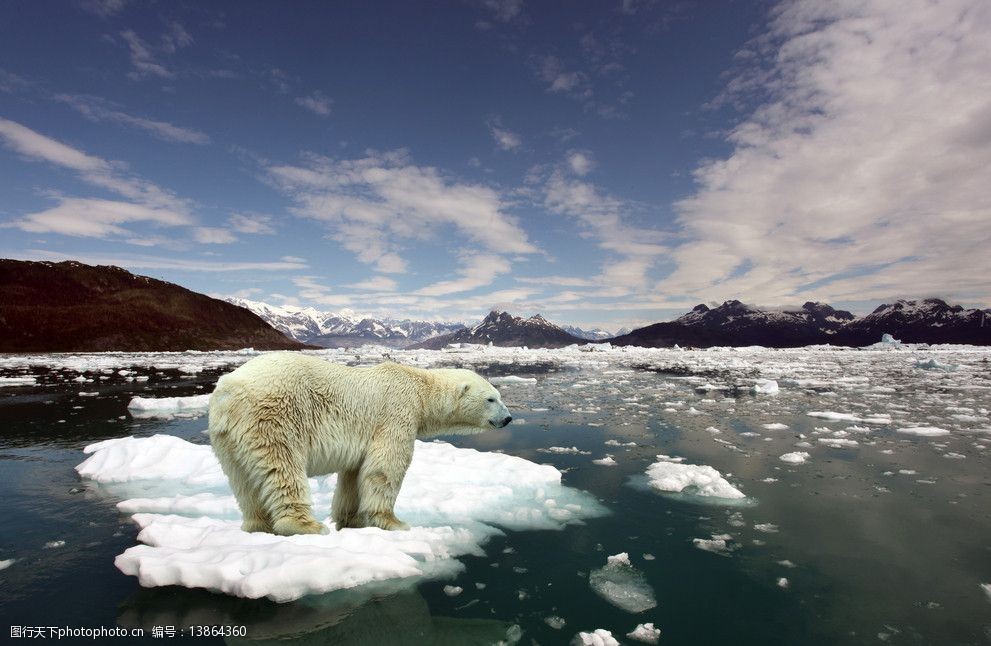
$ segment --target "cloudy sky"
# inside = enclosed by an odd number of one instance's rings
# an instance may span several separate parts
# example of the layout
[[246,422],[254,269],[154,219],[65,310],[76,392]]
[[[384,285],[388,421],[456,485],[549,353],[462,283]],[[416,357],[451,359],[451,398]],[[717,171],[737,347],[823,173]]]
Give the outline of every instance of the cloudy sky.
[[696,304],[734,298],[763,306],[788,306],[819,299],[863,313],[893,298],[939,296],[968,305],[991,306],[991,4],[985,0],[589,1],[476,0],[441,2],[139,2],[135,0],[13,1],[0,9],[0,257],[114,264],[210,294],[387,316],[472,320],[497,307],[567,323],[614,328],[669,319]]

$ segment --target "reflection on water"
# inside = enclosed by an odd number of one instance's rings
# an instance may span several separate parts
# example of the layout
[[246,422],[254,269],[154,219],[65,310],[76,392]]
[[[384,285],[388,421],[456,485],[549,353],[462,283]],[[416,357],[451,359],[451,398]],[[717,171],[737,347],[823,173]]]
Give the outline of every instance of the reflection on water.
[[[984,355],[941,358],[968,371],[932,376],[904,358],[770,354],[750,366],[726,360],[718,370],[694,373],[688,352],[675,375],[663,366],[647,370],[606,362],[579,368],[540,364],[532,373],[494,362],[469,364],[491,375],[537,376],[538,383],[500,386],[519,424],[473,437],[448,438],[456,445],[510,453],[561,468],[566,485],[590,491],[612,514],[558,531],[509,532],[488,542],[485,556],[464,557],[465,569],[455,580],[394,582],[278,604],[177,588],[143,589],[113,568],[113,558],[135,542],[136,529],[114,507],[115,491],[81,482],[73,471],[86,444],[113,437],[167,433],[204,444],[205,419],[135,420],[125,412],[130,396],[182,396],[208,393],[221,369],[190,375],[167,369],[148,371],[148,381],[128,381],[116,372],[84,375],[94,381],[74,381],[78,373],[42,371],[37,386],[0,389],[0,515],[0,560],[16,559],[0,573],[0,604],[12,625],[133,626],[247,625],[248,639],[227,638],[228,643],[284,641],[327,644],[475,644],[520,638],[522,643],[568,643],[576,632],[606,627],[621,639],[639,623],[652,622],[662,630],[662,643],[733,644],[988,643],[991,607],[979,584],[991,582],[991,476],[988,459],[991,378]],[[715,467],[748,497],[731,505],[690,495],[661,495],[645,486],[644,471],[660,453]],[[603,600],[590,588],[588,576],[622,551],[654,590],[658,607],[633,615]],[[779,396],[754,396],[738,382],[756,370],[783,383]],[[892,423],[872,425],[807,416],[811,410],[891,416]],[[951,429],[949,436],[929,438],[897,434],[894,429],[914,425]],[[718,554],[699,549],[693,539],[709,540],[721,536],[727,550]],[[807,464],[789,465],[778,457],[793,450],[811,453]],[[550,446],[573,447],[588,454],[546,453]],[[615,467],[591,462],[612,454]],[[561,629],[544,620],[553,616],[565,619]],[[445,584],[463,588],[458,595],[445,594]],[[828,445],[838,437],[855,443]]]

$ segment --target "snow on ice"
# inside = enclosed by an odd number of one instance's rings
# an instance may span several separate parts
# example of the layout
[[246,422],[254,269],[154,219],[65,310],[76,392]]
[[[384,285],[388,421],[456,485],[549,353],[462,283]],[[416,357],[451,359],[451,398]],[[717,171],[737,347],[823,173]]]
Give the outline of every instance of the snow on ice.
[[[117,505],[142,528],[137,538],[142,544],[128,549],[114,560],[118,568],[147,587],[173,585],[205,589],[248,598],[266,597],[278,602],[378,581],[452,576],[463,568],[458,556],[483,554],[483,544],[502,530],[556,529],[606,512],[589,494],[561,485],[560,471],[513,456],[459,448],[443,442],[417,442],[413,460],[397,501],[396,514],[414,526],[410,531],[389,532],[375,528],[349,529],[328,534],[285,537],[264,533],[242,533],[237,507],[224,476],[209,446],[193,444],[172,436],[158,435],[146,438],[125,437],[96,443],[84,449],[91,456],[76,467],[80,475],[104,486],[110,494],[124,499]],[[317,517],[328,515],[337,476],[332,475],[309,480]]]
[[666,456],[658,455],[658,460],[647,468],[646,473],[651,487],[661,492],[677,492],[705,497],[732,499],[742,499],[746,496],[726,480],[717,470],[710,466],[684,464],[679,461],[673,461]]

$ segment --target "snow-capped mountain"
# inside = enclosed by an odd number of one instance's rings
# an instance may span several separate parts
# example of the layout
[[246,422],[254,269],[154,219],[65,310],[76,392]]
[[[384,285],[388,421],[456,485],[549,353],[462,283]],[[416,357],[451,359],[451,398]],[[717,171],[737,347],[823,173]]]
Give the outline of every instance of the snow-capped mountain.
[[548,321],[539,314],[526,319],[512,316],[507,312],[492,311],[477,325],[449,334],[418,343],[411,347],[427,349],[440,349],[451,343],[491,344],[496,346],[513,347],[525,346],[533,348],[551,348],[584,343],[588,340],[570,334],[560,327]]
[[256,314],[285,335],[305,343],[327,347],[351,347],[369,344],[377,344],[398,347],[403,347],[441,335],[450,333],[464,328],[463,324],[412,320],[380,319],[359,316],[347,309],[336,313],[319,311],[313,308],[300,308],[289,306],[274,306],[266,303],[244,299],[230,298],[228,302],[243,307]]
[[919,301],[900,301],[878,307],[872,314],[859,318],[847,311],[836,310],[827,304],[808,302],[798,311],[769,311],[746,305],[736,300],[727,301],[713,309],[701,303],[684,315],[672,321],[653,324],[610,340],[613,344],[661,347],[674,345],[703,347],[760,345],[767,347],[791,347],[824,343],[859,346],[875,343],[885,332],[905,342],[991,344],[991,313],[987,310],[966,310],[959,306],[950,306],[937,298]]
[[599,341],[628,332],[630,330],[623,330],[613,333],[607,331],[600,328],[595,328],[587,330],[574,326],[564,325],[560,327],[566,332],[578,338],[594,341]]

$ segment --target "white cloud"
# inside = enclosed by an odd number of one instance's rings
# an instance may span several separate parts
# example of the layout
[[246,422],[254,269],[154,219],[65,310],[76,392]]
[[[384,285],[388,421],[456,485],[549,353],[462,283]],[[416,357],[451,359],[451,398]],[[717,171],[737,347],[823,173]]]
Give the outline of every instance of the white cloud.
[[309,96],[299,97],[295,98],[295,103],[321,116],[328,116],[332,112],[333,100],[318,91],[316,91]]
[[165,258],[152,256],[143,256],[81,253],[67,254],[45,250],[29,250],[25,252],[16,251],[3,253],[4,257],[32,260],[49,260],[53,261],[72,260],[95,265],[115,265],[130,269],[171,269],[189,271],[218,272],[247,271],[257,272],[266,271],[288,271],[306,269],[305,263],[289,262],[251,262],[209,261],[194,259]]
[[522,145],[522,138],[517,134],[503,127],[500,118],[496,116],[486,120],[491,134],[497,145],[501,150],[508,151],[514,151],[519,149]]
[[490,254],[525,254],[537,251],[515,219],[505,213],[506,207],[496,190],[481,185],[461,183],[447,178],[434,168],[413,165],[403,150],[387,153],[370,153],[363,158],[342,161],[309,154],[301,166],[271,166],[268,171],[275,184],[296,202],[295,214],[325,223],[330,231],[330,236],[356,255],[359,261],[372,265],[381,273],[405,272],[406,263],[400,254],[404,243],[411,240],[426,240],[443,227],[447,235],[458,234],[464,237],[466,250],[471,251],[473,245]]
[[78,0],[78,6],[83,9],[102,18],[108,18],[120,12],[127,4],[127,0]]
[[416,294],[426,296],[440,296],[469,291],[491,284],[498,275],[511,271],[511,265],[506,259],[495,254],[479,254],[467,253],[462,255],[458,279],[440,281],[417,290]]
[[161,78],[173,78],[175,74],[156,61],[148,44],[144,41],[131,29],[121,31],[120,35],[127,44],[130,52],[130,60],[135,69],[130,75],[134,78],[139,78],[151,75]]
[[59,204],[52,208],[28,215],[7,224],[29,231],[62,233],[66,235],[90,237],[124,237],[137,244],[150,244],[158,238],[137,235],[121,225],[128,223],[145,222],[161,226],[181,226],[194,224],[189,202],[147,180],[125,173],[123,163],[109,161],[93,156],[34,131],[18,123],[0,118],[0,139],[7,147],[32,160],[47,162],[77,172],[81,180],[117,194],[130,202],[125,202],[96,198],[79,198],[54,195]]
[[232,232],[226,229],[213,227],[197,227],[193,229],[193,237],[198,243],[205,244],[228,244],[236,241],[237,239]]
[[664,236],[660,231],[631,225],[624,215],[633,210],[632,205],[603,193],[591,183],[569,178],[559,170],[554,170],[544,185],[544,206],[552,212],[568,216],[577,220],[586,235],[594,239],[599,247],[612,253],[612,258],[606,262],[600,274],[592,279],[602,287],[590,295],[605,296],[619,296],[646,289],[648,272],[669,249],[662,243]]
[[239,233],[252,234],[264,234],[268,235],[275,234],[276,230],[272,225],[272,218],[266,215],[254,214],[233,214],[228,219],[229,226]]
[[566,70],[561,60],[554,56],[550,55],[537,59],[536,64],[537,76],[547,84],[547,91],[554,93],[566,93],[581,98],[590,98],[592,94],[587,75],[583,72]]
[[355,289],[373,291],[393,292],[397,289],[397,285],[396,281],[384,276],[374,276],[374,277],[355,283],[345,286]]
[[501,22],[508,23],[521,16],[523,11],[523,0],[481,0],[481,4],[487,9],[491,11],[496,19]]
[[68,105],[90,120],[95,122],[108,121],[143,130],[162,140],[171,142],[180,143],[206,144],[210,142],[210,138],[204,133],[196,130],[182,127],[166,122],[130,115],[113,108],[110,104],[100,99],[93,97],[74,95],[55,95],[54,99]]
[[0,117],[0,136],[8,147],[21,154],[37,160],[45,161],[81,172],[110,172],[110,166],[106,161],[86,154],[78,150],[34,131],[18,123]]
[[179,49],[193,44],[193,38],[181,24],[175,21],[170,21],[166,29],[161,38],[161,50],[167,53],[174,53]]
[[161,226],[173,226],[188,225],[193,222],[187,215],[166,209],[118,201],[88,198],[67,198],[63,197],[57,206],[43,211],[27,215],[9,224],[25,231],[39,233],[56,233],[72,236],[102,238],[131,236],[131,232],[119,225],[135,222],[148,222]]
[[567,163],[573,173],[580,176],[586,175],[594,168],[595,163],[591,153],[584,151],[571,151],[567,157]]
[[991,301],[991,253],[991,198],[986,170],[991,164],[991,84],[986,61],[991,60],[991,5],[981,0],[836,1],[793,0],[773,10],[769,33],[758,45],[765,67],[744,72],[730,82],[730,92],[765,92],[765,100],[729,133],[730,156],[700,165],[695,174],[699,190],[676,205],[688,242],[673,253],[679,268],[659,286],[666,292],[719,300],[730,297],[767,304],[794,302],[799,299],[862,300],[941,293],[973,301]]

